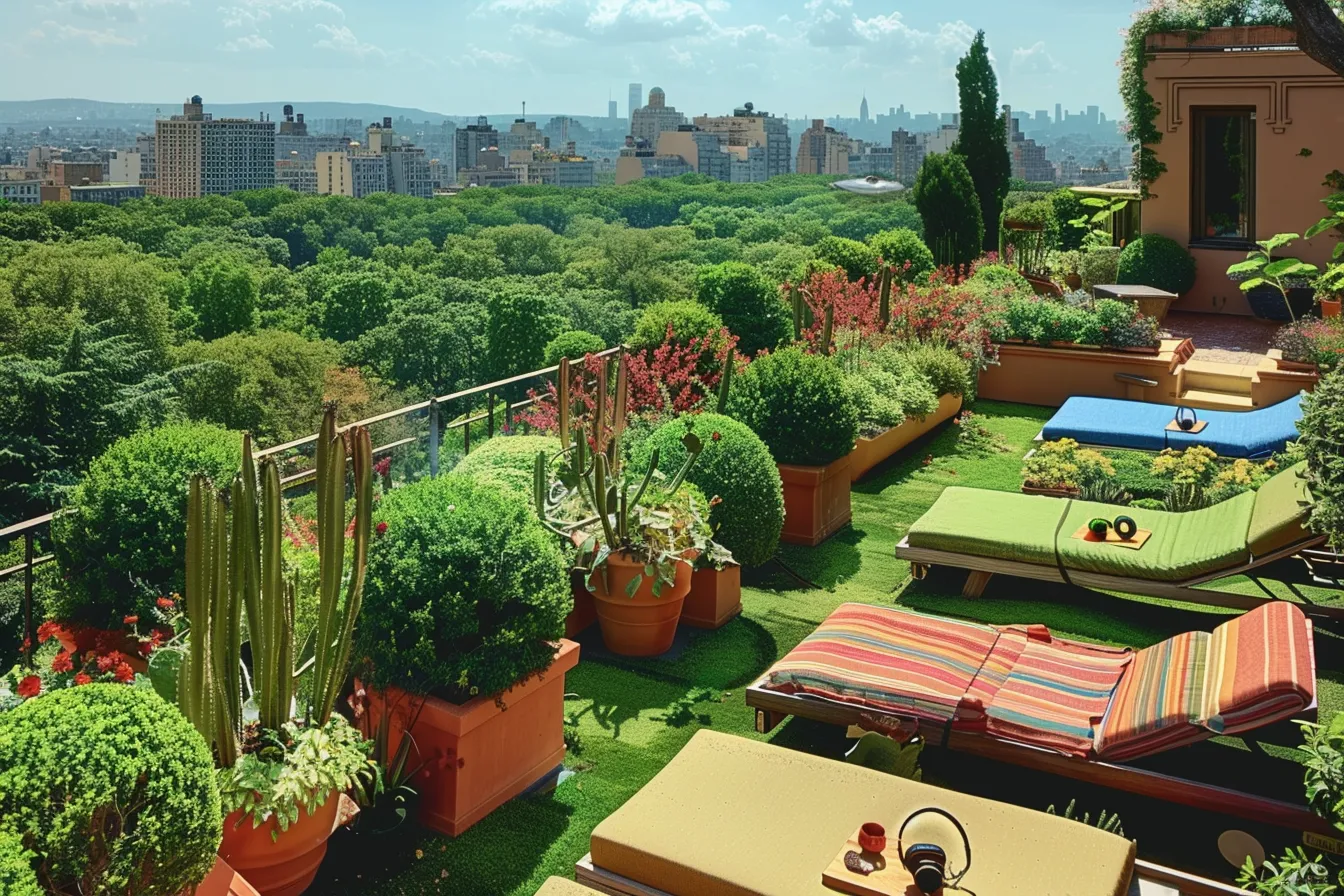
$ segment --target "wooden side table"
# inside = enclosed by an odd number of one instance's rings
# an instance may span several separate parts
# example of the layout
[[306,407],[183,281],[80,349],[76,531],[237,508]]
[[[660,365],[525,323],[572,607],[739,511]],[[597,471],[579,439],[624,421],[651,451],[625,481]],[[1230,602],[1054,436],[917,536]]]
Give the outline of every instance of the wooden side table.
[[1178,295],[1148,286],[1136,285],[1122,285],[1111,284],[1093,286],[1094,299],[1110,298],[1135,303],[1142,314],[1152,317],[1160,323],[1165,317],[1170,309],[1172,303],[1178,299]]

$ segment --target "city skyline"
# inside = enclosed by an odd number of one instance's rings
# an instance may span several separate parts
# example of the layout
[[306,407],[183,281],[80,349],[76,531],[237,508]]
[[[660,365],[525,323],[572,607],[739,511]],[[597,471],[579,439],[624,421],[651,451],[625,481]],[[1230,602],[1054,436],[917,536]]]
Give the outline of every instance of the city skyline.
[[[23,79],[5,100],[74,96],[117,102],[166,102],[164,84],[188,83],[213,103],[249,102],[283,93],[300,101],[388,102],[454,116],[528,107],[605,117],[609,98],[625,107],[629,83],[663,87],[679,108],[696,115],[746,103],[794,118],[856,116],[865,95],[874,115],[902,103],[915,112],[956,107],[955,63],[979,27],[985,29],[997,69],[1003,101],[1025,110],[1098,106],[1112,119],[1121,115],[1114,66],[1095,63],[1118,56],[1130,8],[1100,0],[1072,3],[1068,17],[1050,15],[1048,5],[1034,1],[1035,16],[983,0],[959,3],[953,17],[905,0],[793,0],[768,4],[762,0],[489,0],[444,8],[416,0],[224,0],[226,5],[189,0],[17,0],[0,13],[0,48],[13,61],[44,59],[42,79]],[[406,43],[407,34],[451,33],[454,44]]]

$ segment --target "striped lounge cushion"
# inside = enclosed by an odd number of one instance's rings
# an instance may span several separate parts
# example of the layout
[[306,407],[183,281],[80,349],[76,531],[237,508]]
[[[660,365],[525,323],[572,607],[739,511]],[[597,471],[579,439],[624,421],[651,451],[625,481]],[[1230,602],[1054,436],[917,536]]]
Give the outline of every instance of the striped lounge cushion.
[[1004,635],[1015,634],[1022,638],[1024,645],[1005,680],[987,705],[985,730],[988,734],[1075,756],[1090,756],[1096,731],[1134,653],[1127,649],[1103,647],[1055,638],[1042,626],[1006,629]]
[[936,723],[949,722],[999,636],[993,627],[930,617],[906,611],[856,604],[843,604],[819,628],[770,669],[763,683],[766,688],[787,693],[801,693]]
[[1274,601],[1218,627],[1212,634],[1197,632],[1184,634],[1141,651],[1118,689],[1097,744],[1098,758],[1121,761],[1160,752],[1222,733],[1235,734],[1288,718],[1310,706],[1314,699],[1313,644],[1309,625],[1301,611],[1290,603]]

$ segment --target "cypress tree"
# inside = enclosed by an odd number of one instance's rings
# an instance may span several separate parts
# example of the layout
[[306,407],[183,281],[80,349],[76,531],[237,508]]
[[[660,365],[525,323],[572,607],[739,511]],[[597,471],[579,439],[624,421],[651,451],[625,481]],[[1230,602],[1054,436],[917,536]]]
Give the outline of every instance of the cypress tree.
[[1000,109],[997,79],[990,61],[983,31],[979,31],[967,53],[958,63],[956,71],[960,97],[960,132],[953,150],[964,158],[978,197],[984,225],[983,247],[988,251],[998,248],[1000,216],[1009,187],[1011,172],[1005,119]]
[[924,223],[925,240],[938,265],[968,265],[981,254],[985,230],[975,186],[963,158],[958,154],[950,152],[945,154],[931,154],[925,157],[913,189],[915,205]]

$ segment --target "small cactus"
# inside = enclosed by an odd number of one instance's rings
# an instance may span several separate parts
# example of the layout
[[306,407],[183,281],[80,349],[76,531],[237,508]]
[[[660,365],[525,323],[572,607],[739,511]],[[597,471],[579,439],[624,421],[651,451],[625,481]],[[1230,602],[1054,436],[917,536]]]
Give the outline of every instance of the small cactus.
[[[1095,826],[1100,830],[1114,834],[1123,838],[1125,835],[1123,827],[1117,814],[1109,814],[1103,809],[1099,814]],[[1069,820],[1077,821],[1083,824],[1091,824],[1090,813],[1084,812],[1080,819],[1076,813],[1076,798],[1068,803],[1062,817]],[[1057,815],[1055,806],[1051,804],[1045,812],[1050,815]]]

